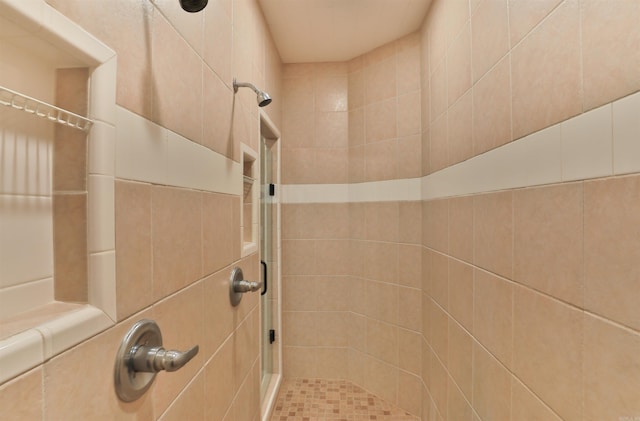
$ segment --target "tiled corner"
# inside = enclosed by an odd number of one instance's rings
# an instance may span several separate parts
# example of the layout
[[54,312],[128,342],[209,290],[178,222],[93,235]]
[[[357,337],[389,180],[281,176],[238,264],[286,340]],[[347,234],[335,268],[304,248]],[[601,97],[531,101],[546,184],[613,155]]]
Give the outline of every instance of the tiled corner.
[[116,86],[117,60],[114,55],[92,71],[90,82],[89,109],[90,115],[93,119],[101,121],[108,124],[115,125],[117,120],[116,111]]
[[86,305],[76,311],[72,311],[67,314],[37,327],[37,329],[44,339],[44,354],[47,359],[57,355],[88,338],[112,326],[113,322],[104,312],[90,305]]

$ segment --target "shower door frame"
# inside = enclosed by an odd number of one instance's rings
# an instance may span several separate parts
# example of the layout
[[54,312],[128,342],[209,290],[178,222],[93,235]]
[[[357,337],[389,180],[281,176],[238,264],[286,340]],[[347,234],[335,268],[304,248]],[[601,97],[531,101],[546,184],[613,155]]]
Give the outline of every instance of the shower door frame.
[[[261,108],[259,122],[259,144],[258,149],[262,154],[262,146],[263,138],[272,142],[276,156],[275,183],[276,187],[275,194],[271,200],[276,214],[276,225],[271,234],[275,236],[275,244],[277,256],[276,269],[269,272],[273,275],[269,278],[268,288],[277,293],[276,308],[272,309],[276,319],[274,325],[276,332],[276,341],[269,345],[275,347],[274,352],[277,352],[277,360],[271,378],[264,394],[262,388],[262,375],[263,371],[262,362],[263,345],[265,342],[263,336],[266,332],[263,326],[262,307],[262,298],[260,302],[260,331],[261,335],[260,342],[261,346],[260,371],[260,395],[261,421],[268,421],[274,406],[282,379],[282,344],[281,337],[282,327],[281,264],[281,206],[279,189],[281,177],[281,137],[279,131],[265,112]],[[259,168],[260,177],[262,177],[262,167]],[[262,226],[260,226],[260,236],[262,236]],[[262,165],[262,156],[260,156],[260,165]],[[260,257],[262,258],[260,246]],[[262,197],[259,202],[262,203]]]

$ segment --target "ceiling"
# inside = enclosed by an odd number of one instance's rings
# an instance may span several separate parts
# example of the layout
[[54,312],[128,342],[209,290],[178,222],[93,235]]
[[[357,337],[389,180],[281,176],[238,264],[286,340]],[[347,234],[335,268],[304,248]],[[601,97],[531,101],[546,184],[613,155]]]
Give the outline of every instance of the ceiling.
[[261,7],[282,59],[286,63],[346,61],[417,30],[421,25],[432,0],[259,0]]

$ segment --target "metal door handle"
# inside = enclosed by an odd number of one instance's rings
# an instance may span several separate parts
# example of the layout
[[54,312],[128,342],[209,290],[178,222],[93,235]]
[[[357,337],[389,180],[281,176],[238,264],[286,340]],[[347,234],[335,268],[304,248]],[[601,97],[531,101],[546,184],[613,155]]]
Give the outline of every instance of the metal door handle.
[[263,289],[261,293],[261,295],[265,295],[267,293],[268,285],[268,275],[267,264],[265,261],[261,260],[261,264],[263,269]]
[[237,306],[240,302],[244,293],[257,291],[262,288],[262,282],[250,281],[244,279],[242,269],[236,266],[232,271],[230,279],[230,298],[232,306]]
[[234,280],[233,284],[233,288],[235,292],[243,293],[248,292],[252,292],[257,291],[262,288],[262,283],[260,282],[244,280]]

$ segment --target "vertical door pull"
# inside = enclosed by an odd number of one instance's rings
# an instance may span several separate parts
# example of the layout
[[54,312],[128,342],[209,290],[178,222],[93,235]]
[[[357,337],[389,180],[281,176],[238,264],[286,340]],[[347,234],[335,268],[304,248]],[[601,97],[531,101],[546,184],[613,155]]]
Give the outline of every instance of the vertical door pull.
[[261,264],[263,269],[263,289],[261,293],[261,295],[265,295],[267,293],[268,285],[268,273],[267,264],[265,261],[261,260]]

